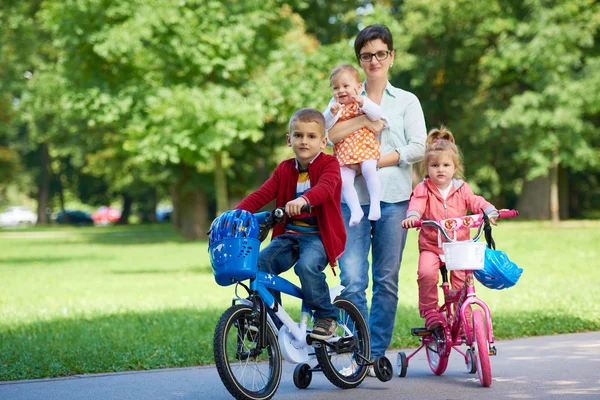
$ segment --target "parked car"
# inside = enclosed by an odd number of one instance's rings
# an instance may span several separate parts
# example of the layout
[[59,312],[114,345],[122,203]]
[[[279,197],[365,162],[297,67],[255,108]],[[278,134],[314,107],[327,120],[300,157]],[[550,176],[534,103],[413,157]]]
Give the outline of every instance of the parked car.
[[37,214],[22,206],[12,206],[7,208],[4,212],[0,213],[0,227],[16,227],[20,225],[32,225],[36,224],[37,220]]
[[165,206],[167,207],[161,207],[157,208],[156,212],[156,216],[157,222],[165,222],[170,221],[173,208],[171,207]]
[[120,219],[121,215],[121,211],[115,208],[103,206],[90,215],[96,225],[106,225],[110,223],[115,223]]
[[78,226],[84,226],[93,225],[94,222],[89,213],[83,211],[75,210],[66,210],[58,213],[56,217],[56,223],[61,224],[66,224]]

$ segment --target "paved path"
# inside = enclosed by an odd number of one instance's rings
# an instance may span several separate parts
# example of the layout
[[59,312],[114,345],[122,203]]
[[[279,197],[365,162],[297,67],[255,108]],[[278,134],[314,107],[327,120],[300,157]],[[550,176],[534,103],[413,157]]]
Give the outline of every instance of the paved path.
[[[438,399],[600,399],[600,331],[575,334],[497,341],[498,356],[492,357],[493,383],[489,388],[481,387],[476,375],[467,374],[463,359],[454,351],[444,375],[437,377],[430,372],[424,353],[420,353],[411,361],[406,378],[395,377],[389,382],[383,383],[375,378],[367,378],[357,389],[341,390],[331,385],[322,374],[316,373],[309,388],[304,390],[297,389],[292,382],[293,365],[284,362],[284,374],[275,399],[335,400]],[[125,400],[202,399],[219,400],[232,398],[221,383],[215,366],[120,373],[83,375],[66,378],[8,382],[0,382],[0,400],[73,400],[90,399]],[[392,351],[387,354],[395,366],[397,351]]]

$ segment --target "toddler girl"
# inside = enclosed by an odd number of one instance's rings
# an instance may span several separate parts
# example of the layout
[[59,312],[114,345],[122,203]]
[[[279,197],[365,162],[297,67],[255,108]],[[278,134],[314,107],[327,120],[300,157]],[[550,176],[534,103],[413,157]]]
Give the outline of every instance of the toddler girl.
[[[361,172],[365,179],[370,198],[369,220],[378,220],[381,215],[380,205],[381,193],[381,186],[377,172],[377,161],[380,156],[380,146],[374,133],[364,126],[334,145],[334,154],[337,158],[341,166],[342,186],[342,195],[351,212],[349,226],[356,226],[364,216],[354,184],[356,170],[350,167],[355,164],[359,164]],[[365,114],[372,121],[383,119],[380,107],[366,97],[360,95],[362,85],[359,71],[351,65],[340,65],[333,70],[330,77],[334,100],[324,113],[328,130],[338,121],[344,121]]]
[[[481,213],[481,209],[490,216],[490,221],[495,225],[497,214],[495,207],[480,196],[475,195],[467,183],[461,180],[463,168],[460,161],[460,154],[451,132],[443,126],[429,132],[426,143],[424,163],[427,173],[426,178],[415,187],[411,195],[406,219],[401,223],[404,228],[414,227],[414,220],[442,220],[466,215],[468,210],[474,213]],[[418,265],[419,314],[425,321],[425,328],[432,330],[442,325],[438,310],[438,281],[443,238],[436,228],[424,226],[420,232],[418,242],[420,255]],[[464,285],[465,271],[452,270],[450,279],[453,290],[460,288]],[[468,230],[455,231],[455,240],[469,240]]]

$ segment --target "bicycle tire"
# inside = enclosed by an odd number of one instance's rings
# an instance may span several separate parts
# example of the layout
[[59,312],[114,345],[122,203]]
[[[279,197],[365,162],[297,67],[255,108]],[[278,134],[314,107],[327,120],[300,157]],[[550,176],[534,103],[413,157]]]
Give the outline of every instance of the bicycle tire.
[[474,338],[473,343],[476,348],[477,364],[477,373],[483,387],[487,387],[491,385],[492,381],[492,375],[489,351],[489,345],[487,332],[487,328],[485,326],[482,311],[478,309],[473,311],[473,324]]
[[[446,333],[444,328],[438,328],[439,338],[433,335],[425,338],[424,337],[427,360],[431,371],[436,375],[441,375],[446,371],[449,359],[451,347],[449,350],[448,346]],[[444,314],[440,314],[444,326],[446,326],[446,319]]]
[[265,342],[266,348],[258,349],[259,319],[250,306],[238,304],[225,311],[218,321],[215,331],[213,344],[215,363],[220,377],[224,385],[233,397],[239,400],[266,400],[272,398],[281,382],[282,368],[282,359],[277,337],[271,325],[267,324]]
[[332,304],[339,309],[338,319],[338,327],[334,336],[345,337],[355,336],[356,340],[353,352],[338,354],[328,346],[324,345],[315,348],[315,353],[318,361],[323,373],[332,384],[342,389],[347,389],[356,387],[362,383],[366,376],[368,371],[368,367],[365,363],[369,362],[370,358],[370,338],[368,328],[363,316],[356,306],[351,301],[341,297],[337,297]]

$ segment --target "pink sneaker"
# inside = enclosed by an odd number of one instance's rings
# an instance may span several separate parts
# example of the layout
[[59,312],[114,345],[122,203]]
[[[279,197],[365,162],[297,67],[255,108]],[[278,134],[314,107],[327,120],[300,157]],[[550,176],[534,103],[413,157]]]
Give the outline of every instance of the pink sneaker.
[[425,327],[429,330],[431,331],[436,329],[437,328],[442,326],[443,324],[438,311],[431,309],[433,310],[427,310],[425,313]]

